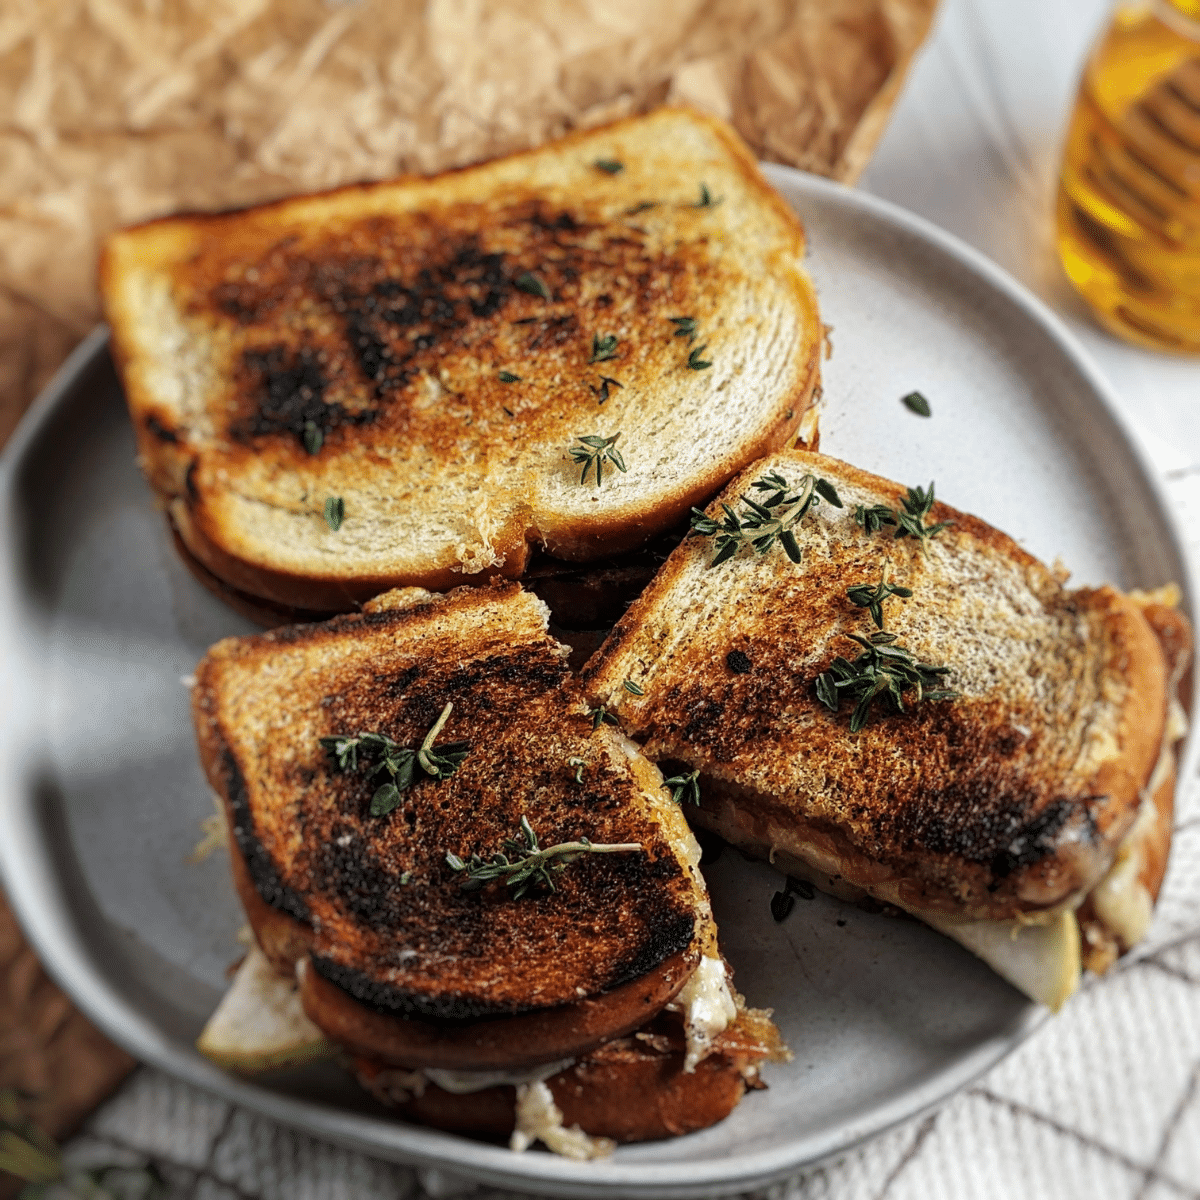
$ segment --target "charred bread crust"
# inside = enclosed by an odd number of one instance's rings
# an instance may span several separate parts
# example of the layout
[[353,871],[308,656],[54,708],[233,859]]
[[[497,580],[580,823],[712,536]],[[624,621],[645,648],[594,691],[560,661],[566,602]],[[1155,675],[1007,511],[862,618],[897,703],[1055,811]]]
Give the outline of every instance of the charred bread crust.
[[[277,966],[303,948],[322,972],[374,1009],[398,1015],[458,1021],[538,1012],[604,996],[653,973],[681,954],[693,966],[711,925],[703,885],[686,848],[692,840],[666,793],[652,795],[610,726],[594,731],[556,643],[545,634],[545,609],[513,583],[420,598],[410,606],[218,643],[200,665],[192,697],[202,763],[228,814],[239,890],[253,922],[265,908],[287,919],[262,935],[264,950]],[[321,735],[380,728],[402,744],[417,743],[451,695],[455,705],[445,740],[467,734],[473,746],[461,769],[448,779],[415,784],[390,818],[368,818],[366,809],[375,786],[365,773],[338,774],[317,743]],[[587,835],[594,842],[637,841],[644,853],[584,856],[557,877],[554,893],[513,902],[499,886],[464,894],[444,854],[492,853],[515,829],[523,811],[547,845]],[[577,753],[585,759],[585,783],[576,785],[567,758]],[[665,1004],[675,977],[651,992]],[[402,871],[412,871],[411,884],[398,884]]]
[[[749,1088],[761,1087],[757,1066],[766,1059],[779,1056],[778,1035],[772,1025],[766,1038],[762,1015],[740,1016],[715,1042],[714,1051],[700,1061],[693,1073],[685,1073],[683,1040],[678,1020],[664,1015],[633,1035],[609,1042],[546,1081],[567,1128],[577,1126],[590,1135],[626,1143],[678,1136],[708,1127],[726,1118]],[[383,1064],[361,1057],[354,1062],[359,1083],[410,1120],[450,1131],[488,1137],[506,1137],[514,1127],[516,1088],[505,1085],[464,1094],[447,1092],[431,1082],[389,1100]]]
[[[813,290],[803,271],[804,233],[796,216],[765,182],[747,149],[727,125],[701,114],[667,110],[571,135],[552,146],[437,177],[369,184],[227,214],[164,218],[110,238],[100,262],[101,288],[144,470],[192,556],[234,589],[295,609],[346,611],[391,586],[449,590],[474,572],[519,577],[535,541],[560,558],[580,561],[632,549],[684,517],[747,462],[791,441],[815,402],[821,329]],[[632,388],[669,410],[670,370],[681,387],[695,387],[704,373],[685,370],[688,350],[665,323],[681,306],[750,348],[765,303],[728,310],[729,298],[766,280],[788,323],[789,355],[771,374],[779,388],[755,389],[756,415],[675,478],[658,468],[654,493],[608,491],[599,507],[581,505],[566,448],[579,421],[594,424],[601,367],[586,362],[591,339],[613,327],[631,415],[638,412]],[[691,130],[708,163],[744,199],[764,231],[754,273],[730,253],[717,264],[693,218],[670,245],[610,199],[633,173],[610,179],[591,168],[590,146],[642,137],[657,128],[664,148]],[[531,503],[527,467],[501,485],[485,472],[466,489],[471,501],[423,500],[410,511],[381,507],[387,521],[452,514],[458,533],[404,559],[393,544],[353,558],[328,537],[320,516],[324,496],[387,490],[400,450],[416,444],[431,462],[516,458],[536,445],[547,449],[540,471],[564,478]],[[667,194],[696,187],[696,162],[684,165],[660,148]],[[529,382],[544,358],[546,379],[531,382],[521,403],[496,373],[519,360]],[[529,295],[517,283],[528,270],[543,274],[553,299]],[[541,163],[550,163],[553,198],[521,178]],[[698,206],[690,196],[658,205],[664,223]],[[606,401],[605,416],[636,425],[619,392]],[[497,513],[476,519],[472,511],[482,492],[497,499]],[[418,493],[425,484],[415,461],[398,475]],[[321,452],[310,456],[302,440],[310,426],[323,434]],[[387,207],[391,195],[418,195],[423,208]],[[189,381],[162,381],[162,364],[176,362]],[[635,281],[627,298],[604,279]],[[150,347],[149,313],[164,327]],[[730,204],[707,215],[723,221]]]
[[[702,807],[688,816],[704,828],[748,822],[764,854],[778,846],[888,903],[991,920],[1053,907],[1088,889],[1104,874],[1130,825],[1156,761],[1166,720],[1166,667],[1158,641],[1139,606],[1108,587],[1071,592],[1012,540],[979,519],[938,503],[927,519],[954,523],[930,542],[927,556],[913,540],[867,533],[852,522],[853,503],[900,505],[906,489],[836,460],[799,451],[772,456],[744,472],[718,499],[733,505],[765,471],[780,470],[790,480],[809,470],[832,481],[848,504],[843,511],[820,507],[797,528],[804,561],[796,568],[782,555],[740,556],[710,571],[711,542],[696,537],[679,548],[581,673],[592,701],[608,701],[651,759],[701,768]],[[858,735],[848,734],[846,709],[834,716],[817,701],[814,682],[835,656],[858,653],[844,632],[870,632],[870,619],[844,597],[849,584],[877,582],[886,561],[893,581],[914,588],[914,599],[888,601],[888,625],[920,660],[948,665],[963,697],[873,718]],[[645,689],[645,696],[619,695],[615,684],[628,676]],[[736,672],[727,663],[736,652],[750,669]]]

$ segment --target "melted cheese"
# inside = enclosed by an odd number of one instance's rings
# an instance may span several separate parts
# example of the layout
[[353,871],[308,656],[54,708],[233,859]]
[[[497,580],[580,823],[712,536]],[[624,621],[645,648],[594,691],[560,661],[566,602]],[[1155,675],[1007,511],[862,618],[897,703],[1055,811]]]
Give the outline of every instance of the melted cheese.
[[552,1093],[544,1081],[520,1084],[517,1089],[515,1125],[510,1141],[510,1149],[516,1152],[523,1152],[536,1141],[541,1141],[552,1152],[577,1160],[585,1160],[610,1155],[617,1145],[612,1139],[588,1136],[577,1125],[568,1130],[563,1123],[563,1114],[554,1101]]
[[443,1090],[455,1094],[467,1094],[498,1086],[516,1086],[543,1081],[565,1070],[574,1063],[575,1059],[565,1059],[521,1070],[474,1072],[432,1068],[427,1068],[422,1072],[427,1080]]
[[687,1044],[684,1071],[691,1074],[709,1051],[716,1036],[722,1032],[737,1015],[736,1002],[729,986],[727,972],[723,960],[717,957],[704,956],[687,982],[668,1007],[683,1014]]

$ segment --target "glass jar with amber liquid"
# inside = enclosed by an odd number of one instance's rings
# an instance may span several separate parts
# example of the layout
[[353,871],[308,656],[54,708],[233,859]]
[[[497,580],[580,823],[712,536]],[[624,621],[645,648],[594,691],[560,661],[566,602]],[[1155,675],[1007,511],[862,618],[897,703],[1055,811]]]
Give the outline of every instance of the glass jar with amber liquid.
[[1060,255],[1071,280],[1105,325],[1127,339],[1157,349],[1200,353],[1200,0],[1145,0],[1121,4],[1087,64],[1068,134],[1058,199],[1057,232]]

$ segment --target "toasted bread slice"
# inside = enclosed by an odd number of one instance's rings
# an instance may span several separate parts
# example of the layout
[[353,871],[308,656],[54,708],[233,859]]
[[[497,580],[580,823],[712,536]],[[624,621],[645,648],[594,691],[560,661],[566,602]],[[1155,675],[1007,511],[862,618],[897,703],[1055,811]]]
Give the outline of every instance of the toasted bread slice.
[[[307,958],[300,991],[306,1013],[335,1041],[400,1065],[480,1070],[569,1056],[634,1029],[677,995],[716,940],[694,840],[655,769],[608,723],[594,724],[565,663],[566,650],[546,634],[546,607],[513,583],[438,595],[412,590],[383,597],[361,615],[218,643],[199,665],[193,696],[201,757],[211,783],[227,805],[237,887],[262,949],[279,970]],[[366,759],[344,771],[319,739],[372,731],[417,748],[448,702],[453,708],[434,746],[469,740],[465,761],[446,779],[418,775],[391,812],[374,817],[369,812],[380,778],[371,778]],[[468,892],[447,856],[491,858],[525,818],[545,847],[579,841],[640,846],[636,851],[582,854],[551,878],[555,889],[515,900],[502,884]]]
[[[833,484],[844,507],[823,503],[793,528],[802,561],[795,565],[777,542],[760,555],[747,548],[714,567],[714,538],[700,535],[685,541],[582,672],[592,701],[606,703],[652,759],[699,770],[701,801],[688,817],[759,854],[801,864],[817,883],[844,894],[868,893],[947,928],[981,920],[1052,924],[1104,878],[1146,801],[1160,760],[1177,734],[1167,723],[1173,669],[1140,603],[1107,587],[1071,591],[1012,540],[974,517],[936,503],[923,519],[926,527],[951,522],[934,536],[896,538],[893,525],[870,532],[853,516],[858,506],[903,510],[905,488],[830,458],[796,451],[768,457],[731,484],[720,501],[745,512],[741,497],[766,498],[752,483],[775,471],[795,490],[809,474]],[[834,712],[818,697],[817,678],[861,651],[849,635],[870,636],[876,624],[846,593],[854,585],[878,586],[886,566],[892,583],[912,590],[911,599],[893,595],[881,603],[886,628],[917,662],[948,668],[937,688],[955,690],[958,698],[917,700],[910,690],[901,713],[881,694],[859,732],[850,732],[851,702]],[[1070,935],[1035,956],[1070,957]],[[1051,967],[1047,993],[1060,998],[1060,969]],[[639,696],[621,686],[627,678],[642,689]]]
[[[664,109],[491,163],[434,177],[351,187],[224,215],[168,218],[118,233],[108,241],[100,267],[101,288],[144,470],[190,553],[232,589],[297,609],[343,611],[391,586],[451,587],[497,574],[520,576],[533,543],[573,562],[633,548],[672,525],[755,457],[788,443],[804,421],[811,437],[821,329],[812,287],[803,269],[804,230],[728,125],[686,110]],[[602,483],[581,482],[580,437],[616,437],[624,474],[608,460]],[[328,499],[341,500],[345,518],[335,530],[323,515]]]

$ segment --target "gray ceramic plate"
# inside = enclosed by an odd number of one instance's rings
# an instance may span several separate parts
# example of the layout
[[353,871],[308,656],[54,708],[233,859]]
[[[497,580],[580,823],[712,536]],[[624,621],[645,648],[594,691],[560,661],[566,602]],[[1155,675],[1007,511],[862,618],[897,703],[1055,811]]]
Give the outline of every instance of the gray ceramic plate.
[[[818,896],[777,926],[768,909],[780,877],[727,851],[709,873],[724,946],[750,1003],[773,1007],[796,1059],[769,1071],[770,1090],[750,1095],[725,1123],[690,1138],[621,1149],[611,1160],[583,1165],[537,1152],[522,1154],[397,1122],[376,1108],[333,1066],[247,1081],[220,1072],[195,1052],[192,1041],[218,1000],[241,920],[221,853],[196,866],[184,862],[210,804],[194,750],[183,677],[211,642],[250,627],[196,585],[177,560],[134,462],[134,445],[101,330],[75,353],[8,446],[0,475],[0,690],[5,708],[0,764],[0,858],[10,895],[44,962],[97,1024],[141,1059],[276,1119],[376,1154],[553,1196],[686,1196],[748,1188],[840,1151],[938,1102],[994,1063],[1036,1025],[1041,1013],[967,953],[918,924],[875,917]],[[1186,576],[1167,506],[1095,373],[1050,314],[1002,273],[950,237],[880,201],[783,168],[769,174],[809,227],[814,275],[837,352],[827,366],[822,449],[907,483],[937,481],[939,495],[1001,526],[1044,560],[1063,559],[1079,581],[1149,586]],[[933,419],[911,415],[898,400],[915,388],[931,399]]]

